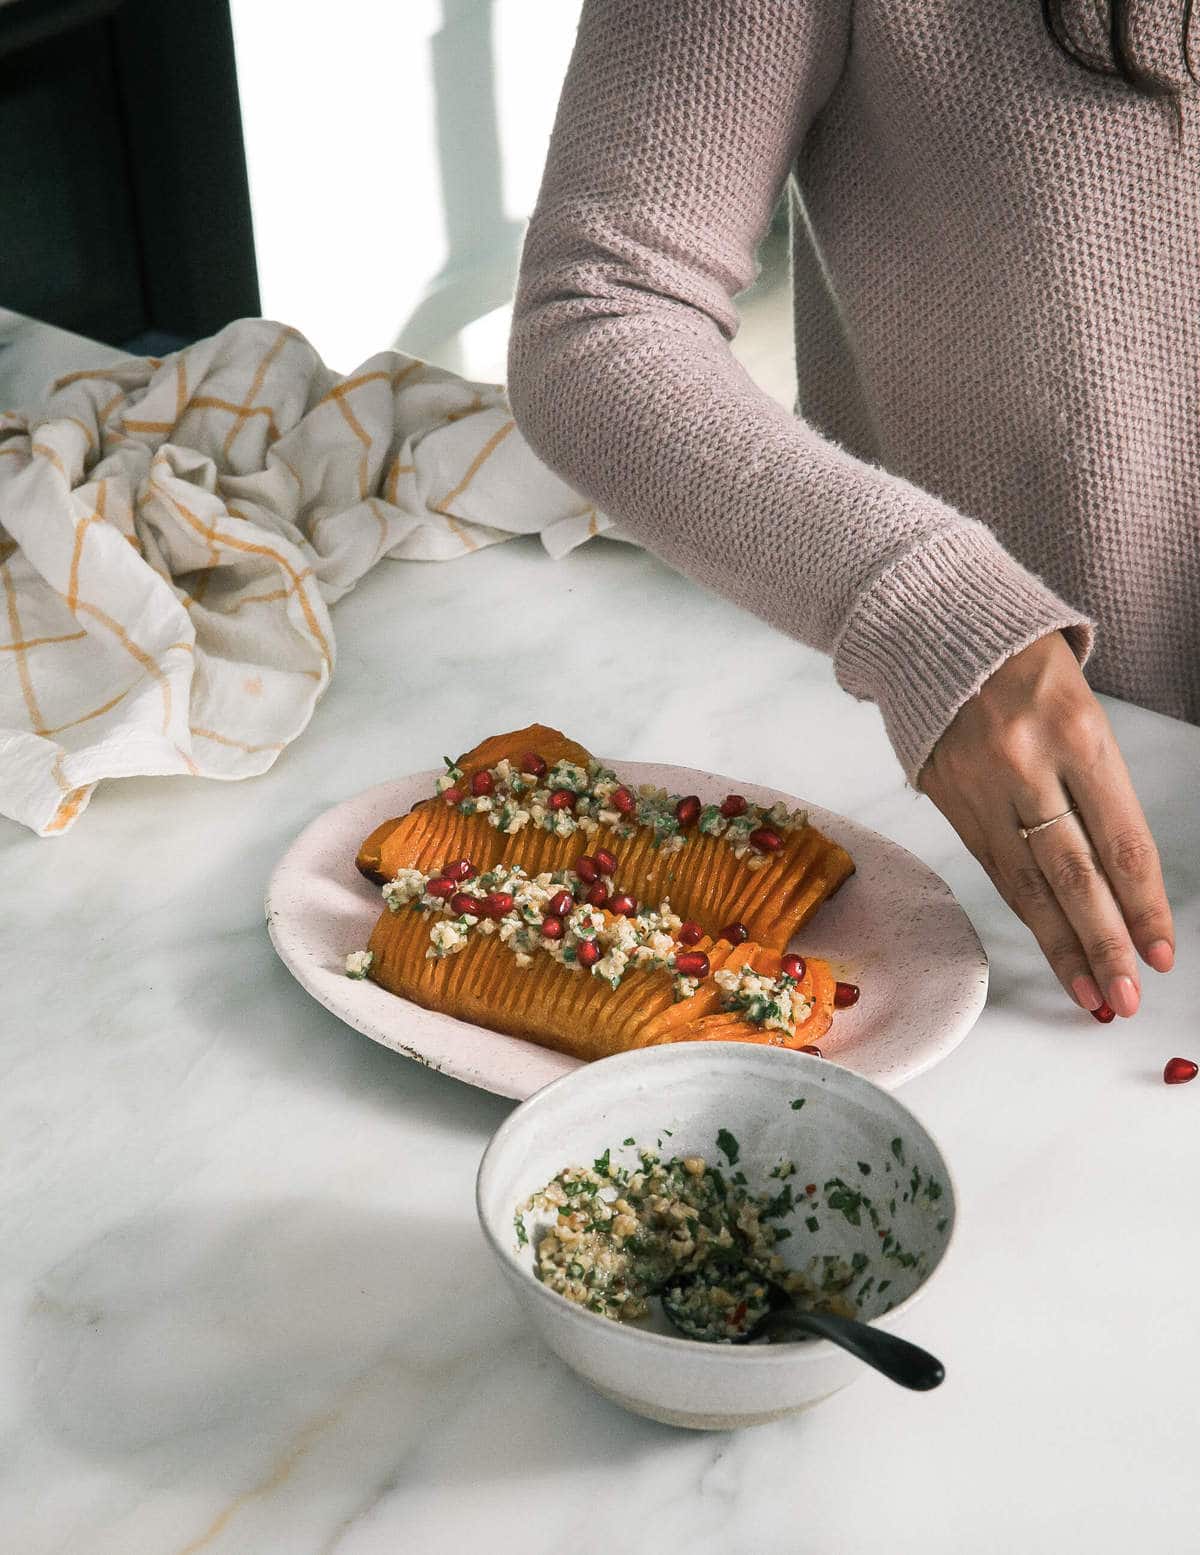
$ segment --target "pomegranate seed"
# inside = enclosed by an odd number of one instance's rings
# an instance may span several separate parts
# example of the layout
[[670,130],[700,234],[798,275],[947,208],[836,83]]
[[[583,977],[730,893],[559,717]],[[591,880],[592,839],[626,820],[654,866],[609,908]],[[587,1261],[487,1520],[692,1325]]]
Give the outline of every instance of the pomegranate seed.
[[1111,1023],[1115,1018],[1115,1012],[1112,1008],[1106,1001],[1102,1001],[1101,1004],[1089,1012],[1096,1020],[1102,1023]]
[[519,758],[519,767],[521,772],[530,774],[538,778],[545,776],[547,770],[547,764],[543,758],[535,753],[528,752]]
[[701,808],[701,802],[698,796],[692,795],[680,799],[675,808],[675,816],[681,826],[685,829],[695,825],[700,816]]
[[709,975],[710,967],[709,959],[704,951],[686,951],[675,953],[675,970],[679,975],[703,979]]
[[610,877],[614,876],[617,866],[617,860],[611,852],[605,849],[598,849],[594,855],[594,861],[601,874]]
[[694,944],[703,937],[704,931],[699,923],[690,920],[684,922],[679,929],[677,937],[680,942],[686,945]]
[[588,939],[580,942],[577,949],[577,958],[579,963],[585,967],[592,967],[601,958],[601,949],[594,940]]
[[1196,1077],[1198,1070],[1197,1064],[1191,1060],[1179,1057],[1174,1057],[1169,1060],[1164,1068],[1163,1077],[1166,1084],[1179,1084],[1186,1083]]
[[806,962],[799,954],[787,953],[781,959],[781,973],[798,981],[803,979],[806,974]]
[[814,1045],[807,1045],[799,1048],[797,1051],[821,1058],[823,1057],[823,1053],[819,1047]]
[[474,774],[470,783],[471,794],[475,796],[490,795],[494,793],[495,785],[494,779],[490,771],[483,770]]
[[758,828],[751,832],[748,839],[751,846],[764,853],[773,853],[779,851],[783,845],[782,839],[778,833],[768,828]]
[[450,907],[455,914],[470,914],[477,917],[484,917],[484,907],[480,899],[467,893],[458,892],[450,898]]
[[632,814],[636,809],[636,801],[632,793],[626,788],[622,786],[613,791],[610,797],[610,805],[621,814]]
[[749,938],[749,930],[743,923],[735,921],[721,929],[718,938],[729,941],[733,945],[739,945],[745,943]]
[[596,881],[599,875],[597,860],[591,856],[586,854],[580,856],[575,862],[573,868],[580,879],[590,884]]
[[451,787],[443,791],[442,798],[447,805],[452,806],[458,804],[465,797],[462,790],[456,787]]
[[511,892],[494,892],[485,896],[482,903],[482,909],[485,915],[492,918],[501,918],[514,907],[514,898]]
[[628,917],[635,915],[637,908],[636,898],[624,893],[619,893],[612,896],[607,903],[609,910],[615,914],[623,915]]
[[444,866],[441,874],[445,879],[456,882],[464,881],[475,876],[477,872],[470,860],[464,858],[452,862]]
[[853,984],[840,981],[836,983],[834,997],[834,1007],[839,1008],[847,1008],[857,1003],[860,995],[860,990],[858,986]]
[[568,789],[561,788],[553,791],[549,796],[548,805],[551,810],[573,811],[576,803],[577,797],[575,793]]
[[736,1306],[726,1321],[728,1326],[736,1326],[742,1322],[747,1314],[748,1304],[745,1300],[741,1300]]
[[456,894],[456,883],[453,879],[441,878],[436,878],[429,881],[426,886],[426,893],[436,899],[448,899]]
[[815,1195],[817,1191],[817,1186],[815,1183],[811,1183],[805,1186],[805,1194],[811,1197]]
[[548,910],[551,915],[561,919],[566,917],[575,905],[574,898],[571,893],[565,890],[560,890],[551,897],[548,903]]
[[541,927],[542,936],[550,940],[558,940],[562,938],[564,933],[564,926],[560,918],[553,916],[548,916],[543,919]]
[[608,902],[608,892],[606,887],[603,883],[597,882],[589,887],[585,897],[586,902],[594,907],[603,908]]
[[748,803],[744,796],[737,794],[730,794],[721,803],[720,812],[723,817],[732,818],[739,816],[745,813],[748,807]]

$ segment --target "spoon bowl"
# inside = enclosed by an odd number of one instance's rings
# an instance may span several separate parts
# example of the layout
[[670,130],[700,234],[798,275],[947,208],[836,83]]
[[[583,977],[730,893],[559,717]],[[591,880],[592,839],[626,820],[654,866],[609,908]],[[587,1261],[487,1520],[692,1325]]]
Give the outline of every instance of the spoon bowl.
[[853,1318],[801,1307],[780,1283],[742,1269],[722,1276],[721,1287],[739,1299],[733,1307],[726,1309],[721,1323],[698,1321],[691,1299],[710,1285],[700,1274],[673,1281],[660,1296],[665,1316],[682,1334],[699,1342],[744,1344],[764,1341],[773,1345],[815,1338],[827,1339],[902,1386],[920,1392],[938,1387],[946,1375],[941,1361],[917,1345]]

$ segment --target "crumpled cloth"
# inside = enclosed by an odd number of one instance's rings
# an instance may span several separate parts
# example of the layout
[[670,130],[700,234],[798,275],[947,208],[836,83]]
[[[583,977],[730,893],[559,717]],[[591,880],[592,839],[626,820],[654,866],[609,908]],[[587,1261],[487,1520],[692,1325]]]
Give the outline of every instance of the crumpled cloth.
[[615,525],[537,459],[515,426],[502,385],[475,383],[395,350],[373,355],[347,378],[329,369],[303,335],[281,323],[247,318],[165,359],[141,358],[57,378],[35,410],[0,413],[0,812],[47,836],[64,833],[79,818],[99,780],[134,775],[185,774],[230,780],[261,774],[305,727],[335,668],[335,641],[329,608],[381,559],[441,560],[535,531],[556,558],[599,532],[622,538]]

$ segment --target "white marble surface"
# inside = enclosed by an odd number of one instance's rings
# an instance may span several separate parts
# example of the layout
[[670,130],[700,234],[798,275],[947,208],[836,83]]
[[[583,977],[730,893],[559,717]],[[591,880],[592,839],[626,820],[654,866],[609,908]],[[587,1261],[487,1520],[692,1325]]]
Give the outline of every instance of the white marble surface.
[[[0,821],[0,957],[6,973],[0,1028],[0,1550],[18,1555],[381,1555],[476,1551],[586,1555],[913,1555],[1195,1550],[1200,1327],[1196,1322],[1200,1085],[1165,1088],[1160,1068],[1176,1052],[1199,1058],[1200,731],[1121,704],[1110,709],[1163,850],[1178,921],[1180,964],[1166,979],[1147,971],[1143,1012],[1103,1028],[1071,1007],[946,823],[901,781],[875,712],[840,693],[826,664],[629,548],[600,540],[558,564],[522,541],[449,564],[385,564],[336,609],[341,662],[310,729],[265,777],[237,784],[145,779],[103,787],[70,835],[50,842]],[[417,1067],[348,1030],[305,996],[273,956],[262,924],[263,889],[273,863],[300,827],[343,796],[533,717],[561,725],[598,750],[730,771],[810,797],[897,838],[946,876],[976,923],[994,964],[989,1005],[973,1035],[947,1061],[900,1092],[946,1149],[962,1199],[957,1242],[912,1331],[947,1361],[948,1382],[925,1398],[904,1394],[871,1374],[806,1417],[732,1436],[690,1435],[634,1418],[602,1401],[537,1344],[494,1271],[473,1215],[472,1182],[482,1148],[511,1105]],[[99,359],[54,361],[12,317],[0,321],[0,404],[19,403],[49,371]]]

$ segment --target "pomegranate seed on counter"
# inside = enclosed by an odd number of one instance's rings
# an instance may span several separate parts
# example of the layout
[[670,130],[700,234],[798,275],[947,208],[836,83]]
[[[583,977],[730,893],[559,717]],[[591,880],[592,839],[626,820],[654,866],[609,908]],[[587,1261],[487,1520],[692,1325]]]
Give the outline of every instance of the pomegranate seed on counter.
[[593,856],[595,864],[601,874],[610,877],[614,876],[617,866],[616,856],[606,849],[597,849]]
[[689,919],[681,925],[677,935],[678,940],[685,945],[693,945],[703,936],[704,932],[700,924]]
[[780,969],[783,974],[798,981],[802,980],[806,974],[806,963],[803,957],[794,953],[789,953],[782,956]]
[[622,786],[614,790],[609,799],[612,808],[624,815],[629,815],[634,813],[636,809],[636,800],[628,788]]
[[608,892],[606,886],[598,881],[590,886],[584,899],[593,907],[602,908],[608,904]]
[[557,892],[551,897],[548,903],[548,908],[550,915],[560,919],[565,918],[571,911],[575,904],[574,898],[571,893],[564,889]]
[[807,1045],[799,1048],[798,1051],[804,1053],[823,1059],[823,1054],[820,1048],[814,1045]]
[[779,851],[783,845],[782,839],[778,833],[768,828],[758,828],[750,832],[748,840],[752,847],[763,853],[773,853]]
[[674,968],[678,975],[702,979],[709,975],[710,965],[707,955],[702,951],[684,951],[675,953]]
[[445,879],[455,882],[461,882],[474,877],[478,873],[470,860],[463,858],[444,865],[442,875]]
[[569,789],[562,788],[553,790],[550,794],[547,803],[550,810],[563,811],[567,810],[574,811],[577,795]]
[[1093,1009],[1089,1012],[1096,1021],[1103,1023],[1111,1023],[1115,1018],[1115,1011],[1106,1001],[1102,1001],[1100,1005]]
[[444,790],[441,797],[446,804],[450,806],[458,804],[465,796],[462,790],[456,787],[451,787]]
[[458,892],[450,898],[450,909],[457,914],[470,914],[477,917],[485,916],[483,902],[478,898],[466,893]]
[[426,893],[436,899],[449,899],[457,894],[457,882],[450,878],[437,878],[429,881],[426,886]]
[[726,941],[735,946],[745,943],[749,938],[749,930],[743,923],[735,921],[722,928],[717,937]]
[[695,825],[699,818],[701,811],[701,802],[698,796],[690,795],[680,799],[675,808],[675,815],[681,827],[686,829]]
[[607,903],[609,910],[615,914],[631,917],[635,915],[637,910],[637,904],[636,899],[626,893],[620,893],[611,897]]
[[834,997],[834,1007],[839,1008],[846,1008],[856,1004],[860,996],[860,990],[858,986],[850,983],[840,981],[836,983]]
[[745,813],[748,807],[748,803],[744,796],[737,794],[730,794],[722,802],[720,806],[720,815],[726,818],[735,818]]
[[512,892],[501,891],[490,893],[484,897],[481,905],[484,915],[491,918],[500,918],[513,909],[514,899]]
[[598,944],[593,940],[588,939],[580,942],[577,948],[577,961],[586,968],[594,965],[601,959],[601,950]]
[[541,932],[544,938],[555,940],[561,939],[564,934],[564,926],[562,921],[559,917],[551,915],[544,918],[541,925]]
[[470,791],[473,796],[489,796],[493,794],[495,789],[495,781],[490,771],[482,770],[473,775],[470,781]]
[[1179,1084],[1186,1083],[1195,1078],[1198,1072],[1198,1066],[1194,1061],[1180,1057],[1172,1057],[1164,1067],[1163,1076],[1164,1082],[1168,1084]]
[[531,775],[537,778],[544,777],[548,769],[545,760],[539,755],[528,751],[520,759],[518,764],[521,773]]

